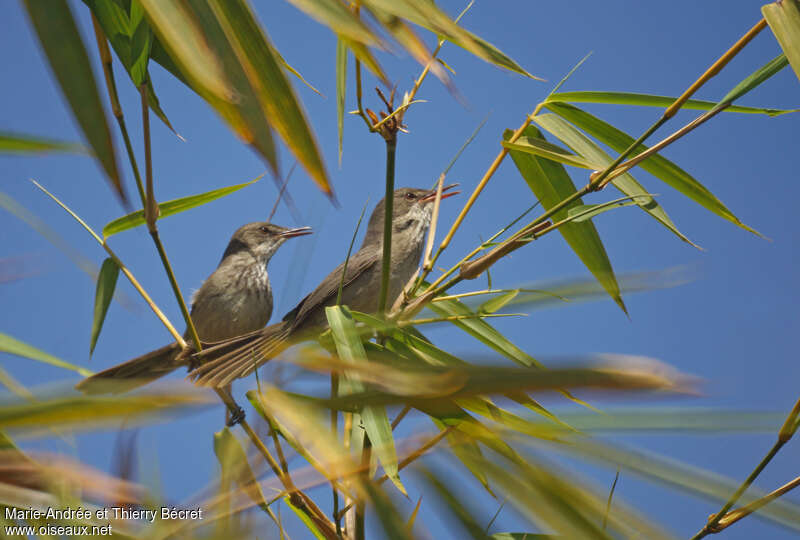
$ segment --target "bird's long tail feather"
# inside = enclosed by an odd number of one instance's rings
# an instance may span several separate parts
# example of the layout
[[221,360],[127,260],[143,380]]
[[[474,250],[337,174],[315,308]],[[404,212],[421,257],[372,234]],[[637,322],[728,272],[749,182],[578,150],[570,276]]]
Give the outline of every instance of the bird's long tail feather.
[[288,339],[292,329],[291,322],[281,322],[244,336],[225,341],[206,349],[194,356],[195,360],[201,364],[190,372],[189,377],[199,386],[223,387],[229,384],[235,379],[245,377],[259,367],[291,345]]
[[176,343],[170,344],[88,377],[76,385],[76,389],[87,394],[122,393],[132,390],[155,380],[186,364],[177,361],[182,348]]

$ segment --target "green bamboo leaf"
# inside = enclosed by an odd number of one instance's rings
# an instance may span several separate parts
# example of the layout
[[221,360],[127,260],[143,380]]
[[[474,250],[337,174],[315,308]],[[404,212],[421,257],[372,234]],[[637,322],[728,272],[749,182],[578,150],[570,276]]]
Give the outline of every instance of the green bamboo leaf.
[[[674,163],[657,154],[641,162],[639,166],[656,177],[715,214],[751,232],[758,234],[755,230],[744,224],[718,199],[704,186]],[[634,141],[632,137],[611,125],[584,111],[571,105],[562,103],[551,103],[546,106],[556,114],[607,145],[615,151],[621,152],[628,148]],[[639,150],[632,152],[631,158],[648,148],[642,144]]]
[[23,134],[0,131],[0,152],[5,153],[42,153],[57,152],[80,153],[87,153],[86,148],[79,144],[65,142]]
[[273,49],[273,51],[280,62],[284,68],[292,74],[306,86],[311,90],[323,98],[324,96],[321,92],[305,79],[301,73],[287,62],[279,52],[277,49]]
[[56,357],[3,333],[0,333],[0,352],[4,352],[18,356],[31,359],[51,365],[74,371],[85,377],[91,376],[93,372],[83,368],[64,361]]
[[591,170],[596,170],[602,167],[579,155],[572,154],[566,150],[543,139],[538,139],[521,136],[514,143],[502,141],[502,146],[508,149],[535,155],[564,164]]
[[269,424],[283,435],[287,442],[317,470],[323,477],[333,480],[350,475],[357,467],[346,450],[330,430],[330,425],[324,423],[326,411],[319,407],[315,407],[309,400],[294,396],[268,385],[262,385],[262,389],[258,391],[254,390],[247,392],[248,399]]
[[[534,121],[541,127],[558,138],[577,153],[599,164],[595,169],[599,170],[611,164],[613,160],[596,144],[568,122],[553,113],[534,116]],[[613,179],[612,184],[625,195],[639,197],[635,201],[642,209],[684,241],[699,248],[680,232],[662,207],[651,197],[647,196],[647,191],[631,174],[625,173]]]
[[334,33],[365,45],[381,45],[381,39],[370,30],[354,13],[338,0],[289,0],[294,6],[303,11],[319,22],[329,27]]
[[383,69],[368,47],[360,42],[349,40],[345,38],[341,38],[353,53],[356,59],[366,66],[371,72],[387,86],[391,86],[387,77]]
[[[671,457],[621,446],[602,443],[599,439],[591,437],[573,437],[568,444],[559,444],[559,449],[595,462],[606,463],[615,468],[619,467],[625,473],[631,473],[714,501],[725,502],[739,486],[740,481],[725,477],[708,470],[679,461]],[[779,498],[760,508],[758,512],[759,517],[800,531],[800,505],[786,498]],[[742,496],[737,504],[744,506],[764,496],[768,493],[752,485]]]
[[[666,96],[623,92],[574,91],[550,94],[546,102],[589,103],[656,107],[666,108],[672,105],[678,98]],[[772,117],[787,113],[796,112],[800,109],[787,110],[783,109],[741,106],[733,105],[725,109],[725,112],[751,114],[765,114]],[[681,109],[709,111],[716,106],[717,102],[689,99],[682,105]]]
[[364,482],[362,485],[368,499],[372,504],[372,509],[379,519],[387,538],[391,540],[413,540],[416,538],[407,527],[405,521],[397,508],[391,499],[375,482]]
[[248,496],[256,505],[263,509],[267,509],[267,502],[256,477],[249,463],[246,453],[238,439],[226,428],[214,434],[213,439],[214,452],[221,466],[221,475],[223,479],[235,482]]
[[108,308],[113,297],[119,273],[119,268],[112,258],[106,258],[102,265],[97,280],[94,311],[90,342],[90,357],[93,352],[98,338],[103,325]]
[[619,199],[608,203],[583,205],[572,207],[567,212],[568,216],[573,218],[571,222],[578,223],[589,220],[607,211],[623,207],[636,205],[636,202],[624,199]]
[[271,126],[281,137],[318,186],[327,194],[332,194],[332,188],[318,147],[304,113],[287,78],[277,54],[263,29],[244,0],[209,0],[209,4],[235,51],[239,61],[246,74]]
[[763,15],[784,52],[796,75],[800,80],[800,3],[796,0],[783,0],[779,2],[774,2],[762,6],[761,10]]
[[337,106],[338,151],[339,165],[341,168],[343,147],[343,135],[344,113],[346,91],[347,71],[347,48],[345,43],[340,37],[337,41],[336,70]]
[[372,11],[382,11],[396,17],[403,18],[431,31],[464,49],[483,60],[533,79],[543,80],[530,74],[517,63],[493,45],[472,33],[462,28],[432,2],[428,0],[419,1],[403,0],[366,0],[362,3]]
[[[581,223],[566,223],[558,229],[569,245],[621,309],[627,314],[627,310],[621,297],[619,287],[609,259],[598,233],[591,221]],[[562,165],[536,156],[512,150],[510,154],[517,168],[524,179],[545,209],[551,208],[577,191],[571,179]],[[570,207],[583,204],[582,199],[576,199],[572,204],[553,215],[553,220],[558,221],[565,218]],[[530,138],[543,138],[536,126],[528,126],[522,133]],[[512,133],[510,129],[504,133],[504,139],[508,140]]]
[[[360,406],[410,403],[419,408],[427,403],[440,404],[459,399],[498,394],[505,395],[521,392],[558,391],[564,388],[603,388],[619,392],[638,391],[652,391],[682,393],[690,392],[691,380],[657,362],[651,360],[638,365],[633,362],[594,367],[573,367],[553,369],[545,369],[469,364],[461,367],[403,366],[402,371],[387,364],[368,371],[355,368],[351,370],[357,375],[365,374],[374,383],[370,389],[333,398],[311,398],[317,403],[340,410],[348,411]],[[409,380],[430,381],[420,385],[419,390],[396,384],[392,386],[392,381],[398,379],[400,372]]]
[[209,396],[200,393],[194,389],[188,391],[178,391],[173,388],[169,394],[143,394],[116,396],[65,396],[45,397],[39,396],[36,401],[12,402],[0,406],[0,429],[18,430],[39,433],[43,428],[50,427],[61,430],[67,427],[74,429],[93,430],[102,424],[112,423],[118,425],[120,420],[146,420],[150,417],[155,420],[162,421],[168,418],[168,411],[180,408],[205,406],[213,402]]
[[206,29],[201,27],[196,18],[197,14],[190,11],[185,3],[179,0],[139,0],[146,13],[150,25],[172,60],[179,68],[182,74],[203,97],[209,95],[226,102],[232,101],[236,94],[226,78],[219,58],[209,47],[206,37]]
[[319,529],[307,513],[293,504],[289,496],[283,498],[284,503],[289,507],[314,536],[318,540],[328,540],[324,534]]
[[735,100],[752,90],[780,71],[788,65],[788,61],[785,54],[781,54],[754,72],[739,83],[719,101],[722,103]]
[[[398,463],[391,426],[384,407],[380,406],[364,406],[361,413],[366,433],[369,437],[377,456],[387,475],[401,492],[406,494],[405,488],[399,478],[398,471]],[[341,306],[326,307],[326,314],[339,357],[345,362],[356,365],[369,363],[366,353],[356,328],[354,320],[348,308]],[[351,391],[358,392],[364,388],[363,384],[357,379],[345,377]]]
[[258,96],[258,92],[248,76],[246,64],[242,60],[243,54],[237,42],[228,37],[223,27],[224,25],[207,0],[201,0],[193,3],[193,13],[212,51],[221,64],[224,75],[229,83],[237,91],[236,99],[229,101],[213,95],[197,85],[189,85],[210,104],[244,142],[248,144],[265,159],[276,176],[280,176],[279,172],[277,152],[266,110]]
[[500,533],[496,533],[490,536],[491,540],[560,540],[562,536],[527,532],[502,532]]
[[[159,213],[158,218],[160,219],[197,207],[235,192],[256,182],[263,176],[263,174],[252,181],[217,189],[207,192],[159,203]],[[102,231],[104,239],[123,231],[140,226],[145,223],[143,209],[113,220],[105,225]]]
[[615,505],[615,512],[608,514],[608,533],[602,526],[606,512],[607,495],[587,485],[556,465],[533,458],[522,462],[511,463],[505,466],[486,459],[475,465],[484,468],[491,479],[506,498],[521,514],[541,528],[557,531],[556,537],[597,539],[630,538],[667,539],[668,535],[656,527],[648,520],[631,509],[619,504]]
[[148,72],[148,63],[156,40],[148,23],[144,16],[143,8],[138,0],[131,0],[127,8],[122,0],[83,0],[96,19],[134,85],[138,86],[145,82],[147,89],[149,107],[170,130],[175,131],[166,115],[162,109]]
[[[489,484],[485,473],[479,468],[473,465],[483,457],[479,444],[459,430],[452,430],[446,437],[450,450],[453,454],[479,482],[483,487],[492,497],[496,497]],[[430,418],[440,430],[447,429],[447,425],[443,422],[435,417]]]
[[[479,318],[467,318],[469,319],[452,320],[453,324],[499,353],[524,366],[532,366],[543,367],[539,362],[516,346],[487,322]],[[456,299],[432,302],[425,307],[438,314],[444,316],[471,315],[476,314],[467,306]]]
[[66,0],[54,0],[47,2],[35,0],[25,0],[25,6],[39,40],[53,72],[79,126],[106,174],[113,189],[123,202],[127,200],[120,176],[107,118],[100,99],[97,84],[84,46],[71,11]]
[[490,540],[486,532],[484,526],[477,522],[475,518],[475,510],[467,507],[465,503],[469,498],[456,494],[448,485],[443,478],[436,474],[426,467],[421,466],[417,469],[430,489],[437,495],[441,502],[441,507],[444,508],[451,517],[455,518],[456,522],[461,526],[461,530],[467,532],[468,536],[476,540]]
[[477,309],[478,313],[495,313],[501,309],[515,298],[519,294],[520,290],[512,290],[495,296],[486,301]]
[[[619,408],[603,409],[603,414],[575,411],[558,411],[559,417],[580,432],[657,434],[667,432],[705,435],[720,433],[775,433],[785,418],[784,413],[750,411],[746,410],[715,410],[707,408],[685,407],[649,407],[642,410]],[[523,420],[535,430],[551,429],[555,427],[536,418],[525,416]],[[503,423],[508,427],[514,429],[510,425]]]

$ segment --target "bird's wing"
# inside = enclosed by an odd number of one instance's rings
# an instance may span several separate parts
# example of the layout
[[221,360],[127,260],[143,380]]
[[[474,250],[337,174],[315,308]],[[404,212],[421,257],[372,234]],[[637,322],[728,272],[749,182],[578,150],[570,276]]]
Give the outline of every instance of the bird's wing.
[[[339,287],[342,282],[342,273],[344,269],[344,263],[342,263],[327,276],[314,291],[308,295],[292,310],[284,316],[283,321],[292,321],[294,327],[298,327],[314,308],[324,305],[337,295]],[[378,263],[374,247],[363,247],[348,259],[343,287],[346,287],[365,272]]]

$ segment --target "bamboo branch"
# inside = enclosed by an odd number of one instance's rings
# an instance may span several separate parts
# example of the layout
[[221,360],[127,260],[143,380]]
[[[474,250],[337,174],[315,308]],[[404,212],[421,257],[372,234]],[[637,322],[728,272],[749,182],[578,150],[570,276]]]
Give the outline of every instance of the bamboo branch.
[[800,399],[798,399],[779,432],[777,441],[761,461],[750,474],[747,478],[725,504],[720,511],[710,517],[706,525],[697,533],[693,536],[691,540],[698,540],[703,538],[709,534],[716,532],[719,523],[747,489],[755,480],[783,446],[790,440],[797,430],[800,425]]

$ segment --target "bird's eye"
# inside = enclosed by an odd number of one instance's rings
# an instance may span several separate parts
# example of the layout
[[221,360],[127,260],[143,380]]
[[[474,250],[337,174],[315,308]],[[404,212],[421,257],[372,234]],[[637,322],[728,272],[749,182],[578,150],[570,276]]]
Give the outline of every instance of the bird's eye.
[[417,198],[415,194],[411,192],[407,192],[409,193],[406,193],[405,198],[410,201],[412,201],[416,199]]
[[259,229],[262,233],[269,234],[270,231],[269,230],[266,226],[261,226]]

